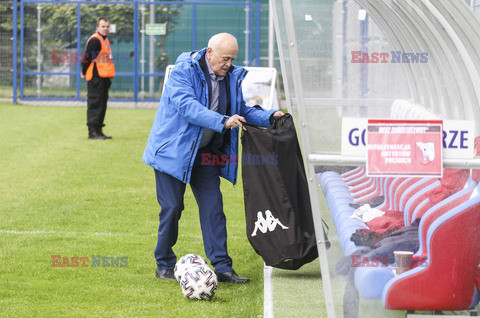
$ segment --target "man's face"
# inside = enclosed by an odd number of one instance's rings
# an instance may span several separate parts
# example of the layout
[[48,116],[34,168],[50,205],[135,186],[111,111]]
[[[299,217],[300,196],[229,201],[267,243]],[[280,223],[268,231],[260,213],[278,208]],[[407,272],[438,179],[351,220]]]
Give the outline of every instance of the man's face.
[[209,47],[207,49],[207,53],[206,57],[208,61],[213,72],[218,76],[225,76],[227,73],[233,62],[237,56],[238,52],[238,45],[235,43],[227,43],[230,41],[226,41],[226,43],[218,46],[216,49]]
[[100,20],[99,24],[96,29],[97,29],[98,33],[103,36],[107,36],[109,33],[109,31],[110,23],[103,20]]

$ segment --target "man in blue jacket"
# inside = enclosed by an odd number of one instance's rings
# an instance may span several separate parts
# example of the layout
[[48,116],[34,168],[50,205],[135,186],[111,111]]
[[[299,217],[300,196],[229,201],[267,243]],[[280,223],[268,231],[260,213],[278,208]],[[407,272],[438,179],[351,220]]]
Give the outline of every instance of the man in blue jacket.
[[155,169],[157,199],[160,206],[158,237],[155,255],[157,265],[156,276],[162,279],[175,279],[173,271],[176,261],[176,256],[172,249],[178,237],[178,222],[184,207],[183,202],[186,184],[189,183],[198,205],[205,252],[213,267],[220,282],[245,283],[250,279],[237,276],[232,267],[232,261],[227,251],[227,242],[226,221],[220,189],[220,176],[235,184],[237,179],[238,149],[238,132],[245,122],[264,127],[268,127],[273,116],[277,117],[282,116],[282,112],[246,106],[241,89],[241,84],[247,73],[245,69],[232,64],[238,53],[238,43],[233,35],[221,32],[210,39],[207,47],[199,51],[182,53],[178,58],[165,86],[143,157],[144,162]]

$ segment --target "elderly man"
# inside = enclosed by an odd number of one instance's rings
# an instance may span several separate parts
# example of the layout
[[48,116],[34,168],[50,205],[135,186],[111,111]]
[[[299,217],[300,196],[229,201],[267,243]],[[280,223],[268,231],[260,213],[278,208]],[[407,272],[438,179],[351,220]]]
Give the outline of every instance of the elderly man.
[[226,220],[223,208],[222,194],[220,190],[220,176],[235,184],[237,179],[238,137],[239,126],[244,129],[243,123],[248,122],[259,126],[268,127],[273,116],[283,116],[283,112],[267,111],[259,107],[246,107],[240,84],[247,74],[246,70],[233,64],[239,50],[237,41],[232,34],[221,33],[213,36],[208,43],[208,47],[198,51],[182,53],[178,58],[165,87],[142,160],[155,170],[157,199],[161,209],[159,215],[158,241],[154,252],[157,264],[156,277],[163,279],[174,279],[173,271],[176,260],[176,256],[172,249],[177,240],[179,219],[184,208],[183,202],[186,184],[189,183],[198,205],[205,252],[215,271],[220,282],[245,283],[250,279],[237,276],[232,267],[232,260],[227,251],[227,241]]

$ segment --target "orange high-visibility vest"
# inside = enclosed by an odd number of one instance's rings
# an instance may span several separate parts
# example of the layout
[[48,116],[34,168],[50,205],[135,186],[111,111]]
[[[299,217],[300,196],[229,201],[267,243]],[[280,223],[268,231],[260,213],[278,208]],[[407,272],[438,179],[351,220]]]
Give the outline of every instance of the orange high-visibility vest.
[[101,45],[101,49],[100,54],[93,59],[86,72],[85,77],[87,81],[91,80],[93,76],[93,71],[94,63],[96,64],[98,73],[100,77],[105,78],[113,78],[115,75],[115,69],[112,57],[112,52],[108,38],[104,39],[101,35],[96,32],[88,39],[87,44],[91,39],[95,37],[100,41]]

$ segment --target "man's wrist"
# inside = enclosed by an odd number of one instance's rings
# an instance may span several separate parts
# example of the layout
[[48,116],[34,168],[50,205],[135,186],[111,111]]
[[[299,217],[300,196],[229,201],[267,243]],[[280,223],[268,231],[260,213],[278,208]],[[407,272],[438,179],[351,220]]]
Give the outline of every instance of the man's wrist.
[[224,126],[228,120],[230,117],[231,116],[224,116],[221,122]]
[[226,126],[227,122],[230,117],[231,116],[227,116],[225,115],[221,122],[224,126],[222,133],[224,133],[229,130],[228,129]]

